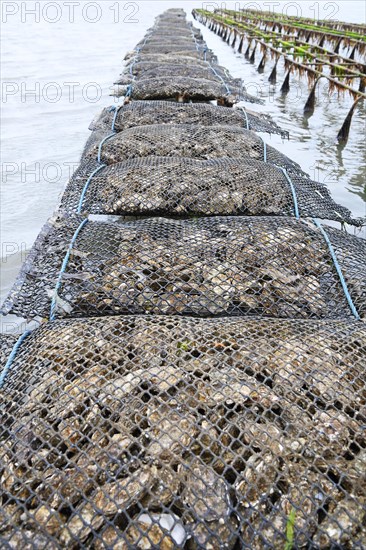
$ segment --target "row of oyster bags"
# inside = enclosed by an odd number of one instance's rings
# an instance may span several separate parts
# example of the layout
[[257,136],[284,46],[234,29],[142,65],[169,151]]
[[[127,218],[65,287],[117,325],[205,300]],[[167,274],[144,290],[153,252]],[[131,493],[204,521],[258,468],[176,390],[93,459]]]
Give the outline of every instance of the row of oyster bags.
[[352,220],[349,210],[335,203],[331,198],[326,186],[310,179],[295,162],[264,142],[262,138],[245,128],[248,117],[259,131],[281,131],[272,121],[236,108],[229,108],[203,104],[181,104],[163,101],[137,101],[120,107],[104,109],[90,124],[92,132],[85,146],[80,165],[68,184],[61,203],[62,208],[96,213],[119,214],[223,215],[230,214],[272,214],[310,216],[356,224],[358,220]]
[[[364,323],[330,318],[353,316],[330,251],[318,226],[286,217],[222,217],[179,220],[154,218],[137,222],[93,220],[71,215],[53,218],[38,237],[3,311],[48,318],[54,305],[56,316],[69,319],[44,324],[20,342],[2,389],[1,458],[2,509],[0,515],[0,542],[12,548],[50,548],[86,546],[96,548],[238,548],[245,544],[257,550],[269,545],[282,548],[287,541],[289,518],[293,517],[294,546],[362,548],[364,516],[362,474],[365,465],[363,424],[364,382],[362,363],[366,345]],[[337,208],[323,188],[310,181],[295,163],[262,143],[251,132],[214,125],[199,129],[198,123],[149,126],[129,129],[122,117],[137,116],[124,108],[114,118],[116,134],[100,149],[103,166],[93,180],[98,149],[112,119],[105,111],[86,149],[83,164],[68,186],[63,202],[88,208],[98,199],[103,213],[132,212],[120,200],[146,201],[146,212],[187,213],[205,214],[258,212],[287,214],[291,204],[289,173],[302,213]],[[365,242],[339,231],[326,228],[354,304],[361,316],[365,315]],[[156,21],[161,29],[183,28],[184,11],[170,10]],[[16,339],[2,335],[2,368]],[[126,200],[126,189],[109,190],[124,178],[136,182]],[[204,174],[207,188],[192,187],[192,173],[197,180]],[[202,201],[192,202],[188,192],[201,192]],[[225,316],[225,319],[196,319],[191,316]],[[240,149],[238,154],[228,153],[234,144]],[[81,191],[85,191],[86,203],[80,205]],[[317,207],[313,194],[323,195]],[[220,139],[227,154],[220,155]],[[161,314],[123,316],[128,313]],[[185,188],[173,189],[179,180]]]
[[[16,283],[3,306],[3,313],[15,313],[28,318],[49,318],[52,303],[55,317],[80,317],[96,315],[143,314],[210,316],[256,315],[281,318],[347,318],[353,315],[328,245],[321,231],[313,222],[284,217],[215,217],[178,220],[157,217],[133,221],[103,221],[75,215],[56,217],[46,225],[26,261]],[[341,269],[354,306],[361,317],[365,317],[366,299],[366,241],[329,226],[326,230]],[[63,264],[72,241],[73,247],[65,270]],[[55,290],[58,279],[61,283]]]
[[2,495],[0,538],[4,547],[19,549],[94,548],[98,550],[129,548],[253,548],[285,548],[289,524],[293,525],[293,547],[365,549],[365,452],[364,409],[366,325],[355,321],[311,321],[247,319],[204,319],[132,316],[57,321],[40,326],[21,344],[1,396],[3,418],[0,451]]
[[112,134],[110,129],[102,129],[93,131],[85,146],[81,160],[95,159],[99,158],[100,162],[108,165],[137,157],[158,156],[169,156],[204,159],[209,159],[225,157],[242,159],[246,157],[271,163],[286,169],[292,175],[305,175],[299,165],[288,157],[272,147],[267,145],[256,133],[238,126],[219,124],[204,126],[200,124],[157,123],[131,127],[119,132]]
[[154,26],[137,46],[135,50],[127,54],[125,67],[121,76],[117,79],[114,94],[119,97],[127,94],[134,99],[142,100],[149,99],[174,99],[182,102],[215,100],[222,104],[231,105],[240,100],[261,103],[259,99],[246,93],[241,80],[233,78],[226,69],[218,65],[215,57],[202,38],[200,31],[184,20],[157,20]]

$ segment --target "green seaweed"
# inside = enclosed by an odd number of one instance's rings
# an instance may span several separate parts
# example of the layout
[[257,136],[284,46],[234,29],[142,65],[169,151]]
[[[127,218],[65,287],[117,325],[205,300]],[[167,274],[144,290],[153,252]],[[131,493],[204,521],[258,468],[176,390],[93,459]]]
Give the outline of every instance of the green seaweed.
[[[255,23],[246,24],[237,20],[217,13],[213,14],[206,10],[198,9],[197,12],[209,18],[212,18],[219,23],[222,23],[230,27],[234,27],[240,30],[242,29],[255,38],[267,44],[271,39],[274,47],[280,46],[284,55],[292,55],[294,60],[298,59],[311,63],[320,60],[323,64],[332,68],[332,75],[341,78],[345,76],[344,68],[333,63],[323,55],[319,57],[318,54],[319,48],[311,44],[306,44],[299,46],[295,38],[294,40],[281,38],[273,31],[262,31],[255,28]],[[352,69],[347,72],[352,72],[353,77],[359,77],[363,74]],[[233,14],[237,16],[237,12],[230,10],[220,10],[227,15]]]
[[232,15],[253,20],[269,21],[282,23],[282,24],[306,30],[320,32],[334,36],[341,36],[366,43],[366,36],[363,35],[357,32],[344,29],[340,31],[325,25],[317,25],[315,19],[312,20],[299,17],[294,17],[290,18],[279,14],[270,13],[267,15],[266,13],[254,14],[248,13],[247,11],[239,12],[224,9],[223,12]]
[[181,350],[186,352],[191,350],[189,349],[192,349],[193,344],[194,343],[188,340],[184,340],[183,342],[179,342],[177,343],[177,347],[180,351]]
[[294,546],[295,530],[296,511],[294,507],[293,506],[288,516],[286,526],[286,543],[284,549],[285,550],[292,550]]

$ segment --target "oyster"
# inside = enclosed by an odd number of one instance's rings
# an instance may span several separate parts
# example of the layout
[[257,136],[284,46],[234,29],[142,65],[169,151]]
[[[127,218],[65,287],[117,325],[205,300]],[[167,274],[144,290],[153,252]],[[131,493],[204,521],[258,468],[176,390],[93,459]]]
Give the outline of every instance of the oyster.
[[223,523],[230,512],[229,488],[225,479],[217,474],[213,469],[197,461],[179,467],[182,473],[185,472],[186,476],[184,487],[182,494],[182,499],[187,508],[196,520],[209,522],[222,520]]
[[233,550],[238,542],[237,527],[237,521],[231,518],[227,518],[225,521],[223,520],[214,521],[207,524],[200,522],[192,526],[190,530],[190,537],[187,544],[187,548],[190,550],[195,550],[200,548],[204,548],[208,550]]
[[124,533],[116,527],[108,526],[107,528],[98,533],[98,537],[95,543],[95,550],[103,550],[107,549],[114,550],[128,550],[129,548]]
[[149,426],[144,435],[149,442],[146,449],[147,453],[153,457],[158,457],[162,460],[171,460],[183,453],[184,449],[189,448],[193,442],[198,432],[194,416],[190,414],[164,406],[159,406],[156,408],[149,408],[147,415]]

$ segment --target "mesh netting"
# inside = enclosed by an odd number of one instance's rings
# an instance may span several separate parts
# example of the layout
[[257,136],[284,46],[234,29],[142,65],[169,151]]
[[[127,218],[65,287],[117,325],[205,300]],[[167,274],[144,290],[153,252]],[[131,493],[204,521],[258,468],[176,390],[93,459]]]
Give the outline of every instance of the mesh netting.
[[138,157],[155,156],[170,156],[205,159],[210,159],[223,157],[234,158],[251,158],[255,160],[262,160],[281,166],[293,174],[304,175],[299,165],[272,147],[265,144],[261,137],[249,130],[232,126],[219,125],[205,126],[189,124],[156,124],[130,128],[113,135],[100,147],[101,141],[111,134],[111,130],[105,131],[101,130],[93,132],[87,142],[82,155],[83,159],[96,159],[100,151],[100,160],[107,165]]
[[3,418],[1,429],[2,499],[0,539],[4,548],[47,550],[61,548],[126,549],[238,549],[289,548],[300,548],[365,549],[365,378],[366,328],[364,322],[316,322],[245,319],[205,320],[176,318],[116,317],[57,322],[43,325],[21,344],[1,395]]
[[[79,167],[69,182],[62,198],[61,208],[72,211],[81,211],[97,214],[132,215],[167,215],[171,216],[198,215],[233,215],[237,214],[254,215],[266,214],[292,216],[295,214],[293,196],[287,179],[280,169],[261,161],[220,158],[206,161],[176,157],[147,157],[142,159],[138,158],[102,168],[95,174],[98,165],[97,161],[91,161]],[[304,177],[293,177],[292,182],[296,194],[298,210],[301,217],[314,217],[334,220],[357,224],[347,209],[335,203],[324,185]],[[87,184],[86,191],[82,198],[83,190]]]
[[210,126],[220,124],[250,129],[255,131],[279,134],[287,138],[289,133],[283,130],[268,116],[250,111],[242,108],[232,108],[201,103],[184,104],[165,101],[135,101],[125,104],[119,108],[117,115],[113,112],[111,107],[104,109],[93,121],[89,127],[90,130],[110,130],[114,119],[114,131],[120,131],[131,127],[155,124],[199,124],[203,126]]
[[[36,242],[13,289],[3,307],[4,312],[20,313],[27,317],[50,317],[52,299],[56,316],[110,315],[132,313],[173,314],[207,316],[212,315],[258,315],[288,318],[343,318],[352,315],[328,247],[319,229],[312,223],[289,218],[263,217],[219,217],[178,220],[154,218],[130,222],[86,221],[80,216],[66,216],[51,221]],[[352,300],[360,315],[364,315],[366,307],[366,241],[332,228],[326,230],[339,255],[339,260]],[[62,264],[72,239],[73,248],[65,270]],[[56,283],[62,269],[62,282],[55,295]]]
[[10,334],[0,334],[0,366],[5,364],[8,357],[10,353],[18,338],[16,335]]

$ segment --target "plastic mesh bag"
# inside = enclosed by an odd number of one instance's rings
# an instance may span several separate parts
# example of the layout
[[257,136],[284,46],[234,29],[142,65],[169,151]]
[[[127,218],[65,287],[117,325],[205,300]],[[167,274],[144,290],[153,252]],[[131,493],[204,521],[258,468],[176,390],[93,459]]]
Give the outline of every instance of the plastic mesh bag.
[[189,50],[192,46],[198,50],[202,50],[207,47],[207,46],[203,39],[199,39],[190,34],[187,36],[181,36],[177,33],[167,34],[162,30],[157,29],[147,36],[135,47],[142,51],[146,48],[152,47],[158,49],[161,47],[165,48],[171,46],[174,48],[186,49],[186,46]]
[[[265,217],[219,217],[178,220],[155,218],[131,222],[85,221],[79,216],[66,216],[51,221],[36,242],[9,297],[3,307],[3,311],[31,317],[65,316],[111,315],[132,313],[171,314],[206,316],[215,315],[258,315],[287,318],[328,318],[353,317],[328,247],[319,229],[313,223],[287,218]],[[331,228],[327,232],[336,249],[340,249],[339,260],[350,295],[360,316],[364,316],[366,307],[366,241]],[[61,279],[62,284],[57,286],[65,256],[72,242],[72,251]]]
[[26,338],[17,354],[1,395],[3,416],[0,455],[3,502],[1,513],[0,538],[2,546],[19,549],[93,548],[97,549],[216,548],[283,549],[288,541],[288,524],[293,525],[293,548],[365,549],[365,433],[364,428],[366,327],[361,322],[316,322],[244,319],[204,320],[175,318],[113,317],[46,323]]
[[[161,65],[168,64],[182,65],[184,66],[189,65],[200,66],[205,69],[207,68],[208,62],[204,60],[193,57],[189,55],[177,55],[173,53],[167,54],[136,54],[136,52],[133,52],[132,58],[129,59],[126,65],[126,70],[134,70],[135,65],[142,63],[153,63]],[[217,64],[212,64],[213,67],[216,68]],[[218,66],[219,68],[222,66]]]
[[114,131],[120,131],[131,127],[155,124],[199,124],[203,126],[208,126],[220,124],[249,129],[262,132],[281,134],[283,138],[288,136],[288,132],[283,130],[268,116],[241,108],[232,108],[201,103],[184,104],[166,101],[133,101],[120,106],[116,117],[111,107],[105,108],[92,122],[89,127],[90,130],[110,130],[114,119]]
[[[135,78],[141,79],[167,77],[165,76],[195,78],[215,81],[216,82],[222,82],[222,79],[233,82],[225,73],[215,68],[214,71],[208,64],[205,68],[199,65],[166,64],[162,64],[147,62],[138,62],[133,66],[132,71],[128,68],[126,72],[114,83],[120,85],[127,85],[134,81]],[[239,78],[235,84],[240,85]]]
[[[295,216],[294,200],[287,178],[281,170],[267,163],[248,159],[244,160],[223,158],[206,161],[176,157],[147,157],[142,159],[136,158],[101,169],[95,174],[98,164],[95,160],[81,165],[70,180],[61,201],[61,209],[99,214],[130,215],[168,215],[172,216],[203,215],[261,215],[265,214]],[[304,177],[293,177],[292,182],[296,195],[299,217],[315,217],[357,224],[347,209],[335,203],[324,185]]]
[[169,38],[173,39],[177,37],[177,38],[181,39],[181,38],[197,40],[199,42],[204,42],[202,34],[200,30],[190,25],[185,26],[179,25],[173,25],[162,23],[149,29],[147,34],[151,34],[154,38],[159,35],[166,39]]
[[256,97],[251,96],[237,86],[228,85],[219,81],[208,80],[203,78],[197,78],[174,76],[159,76],[161,77],[139,79],[133,82],[132,87],[124,85],[114,85],[113,95],[117,97],[124,96],[131,90],[130,97],[137,100],[154,99],[173,99],[177,101],[204,101],[215,100],[219,101],[225,105],[231,105],[240,100],[250,101],[254,103],[258,101]]
[[175,40],[172,38],[167,40],[159,40],[155,41],[149,40],[145,41],[144,45],[141,45],[140,48],[141,53],[167,53],[179,51],[191,51],[203,59],[204,55],[205,45],[197,46],[192,39],[181,39]]
[[[208,50],[197,50],[196,46],[193,43],[190,47],[187,46],[183,48],[180,46],[174,47],[174,45],[168,43],[164,46],[159,47],[155,46],[145,47],[138,53],[138,59],[144,61],[145,61],[145,56],[149,56],[153,54],[163,55],[168,54],[171,56],[175,56],[179,57],[183,56],[187,56],[191,58],[199,59],[203,61],[208,60],[211,62],[216,62],[217,60],[216,56]],[[132,52],[127,54],[124,59],[127,60],[131,59],[131,57],[136,57],[136,52]]]
[[232,158],[251,158],[255,160],[262,160],[281,166],[290,172],[300,175],[305,175],[299,165],[272,147],[265,144],[263,140],[253,132],[241,128],[222,125],[205,126],[189,124],[156,124],[130,128],[113,135],[100,146],[101,141],[106,137],[111,134],[110,130],[93,132],[86,144],[82,155],[82,159],[97,159],[100,150],[100,160],[107,165],[138,157],[155,156],[176,156],[189,158],[208,159],[225,157]]
[[155,18],[156,24],[158,24],[165,21],[174,21],[178,22],[183,21],[187,24],[191,24],[186,21],[186,15],[183,9],[176,8],[172,8],[172,9],[167,10]]

